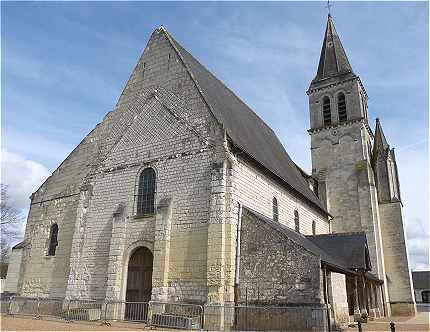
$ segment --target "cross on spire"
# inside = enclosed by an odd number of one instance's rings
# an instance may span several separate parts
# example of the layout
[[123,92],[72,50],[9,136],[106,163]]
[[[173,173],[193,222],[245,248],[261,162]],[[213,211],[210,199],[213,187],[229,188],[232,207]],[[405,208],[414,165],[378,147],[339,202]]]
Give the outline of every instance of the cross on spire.
[[331,14],[330,8],[334,5],[330,4],[330,0],[327,0],[327,4],[326,7],[328,11],[328,13],[329,17]]

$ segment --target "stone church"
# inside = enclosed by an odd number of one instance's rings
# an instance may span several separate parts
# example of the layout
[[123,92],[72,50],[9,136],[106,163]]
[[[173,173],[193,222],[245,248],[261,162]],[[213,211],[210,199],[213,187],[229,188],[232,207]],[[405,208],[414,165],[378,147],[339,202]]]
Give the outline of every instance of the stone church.
[[415,310],[402,216],[402,205],[395,154],[385,137],[379,119],[374,130],[368,120],[367,93],[363,83],[354,72],[329,14],[316,75],[308,88],[312,166],[312,174],[307,174],[291,159],[271,128],[237,96],[198,61],[163,27],[154,30],[115,107],[81,142],[32,196],[24,241],[14,248],[11,261],[14,273],[8,280],[9,291],[28,297],[133,301],[157,301],[210,304],[286,305],[293,304],[324,304],[330,308],[331,319],[340,323],[364,313],[372,317],[387,315],[415,315]]

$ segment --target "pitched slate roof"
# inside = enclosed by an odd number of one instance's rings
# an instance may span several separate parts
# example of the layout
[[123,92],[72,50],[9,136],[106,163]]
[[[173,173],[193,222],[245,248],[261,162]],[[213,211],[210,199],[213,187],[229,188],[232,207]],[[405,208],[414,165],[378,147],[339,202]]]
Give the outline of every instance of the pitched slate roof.
[[349,73],[353,73],[353,71],[339,37],[336,31],[333,20],[329,13],[328,17],[324,40],[322,46],[319,64],[316,76],[312,82],[316,82],[328,78],[342,74]]
[[265,168],[282,180],[297,193],[327,215],[328,213],[322,203],[310,188],[307,182],[301,174],[292,160],[271,128],[238,97],[186,50],[169,34],[165,28],[161,27],[187,68],[189,73],[217,121],[224,127],[233,144]]
[[278,222],[276,222],[269,218],[247,207],[244,207],[244,210],[253,215],[261,221],[269,225],[278,231],[283,234],[289,239],[317,256],[320,256],[321,261],[328,265],[334,269],[343,273],[355,273],[349,270],[346,262],[336,257],[331,255],[308,239],[307,237]]
[[415,289],[430,289],[430,271],[413,271],[412,273],[412,277],[414,288]]
[[321,249],[339,261],[344,262],[345,266],[351,269],[362,269],[367,271],[371,270],[371,264],[368,250],[366,234],[363,232],[357,232],[353,233],[338,233],[330,234],[310,235],[305,237]]

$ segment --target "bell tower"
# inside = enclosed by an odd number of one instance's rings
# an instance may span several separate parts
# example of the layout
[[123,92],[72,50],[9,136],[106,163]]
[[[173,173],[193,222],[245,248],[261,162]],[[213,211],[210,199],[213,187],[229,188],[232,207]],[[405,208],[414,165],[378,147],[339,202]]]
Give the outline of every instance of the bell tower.
[[309,99],[311,148],[312,164],[312,173],[319,182],[320,196],[326,204],[328,210],[333,217],[332,224],[332,229],[334,233],[362,231],[366,232],[368,241],[373,273],[384,281],[385,275],[378,209],[378,202],[374,176],[371,164],[371,157],[373,134],[368,122],[367,95],[365,88],[361,80],[353,71],[340,39],[336,31],[332,17],[329,14],[316,76],[312,81],[307,92]]
[[311,147],[312,167],[312,176],[318,180],[319,196],[325,204],[332,217],[332,233],[359,232],[366,232],[373,274],[384,281],[384,301],[389,303],[388,309],[397,315],[413,315],[415,311],[402,217],[399,181],[394,153],[388,144],[378,119],[374,135],[369,125],[367,104],[368,98],[365,88],[359,76],[354,73],[335,28],[333,20],[329,13],[316,76],[312,81],[307,92],[309,99]]

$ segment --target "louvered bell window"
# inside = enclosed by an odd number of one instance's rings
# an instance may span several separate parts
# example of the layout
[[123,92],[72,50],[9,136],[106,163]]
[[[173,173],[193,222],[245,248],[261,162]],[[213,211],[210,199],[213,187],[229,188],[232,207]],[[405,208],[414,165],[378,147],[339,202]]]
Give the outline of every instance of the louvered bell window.
[[331,109],[330,100],[328,97],[324,97],[323,102],[323,120],[324,126],[331,125]]
[[348,121],[347,120],[346,103],[345,96],[343,93],[339,93],[338,98],[338,105],[339,121],[340,123]]

